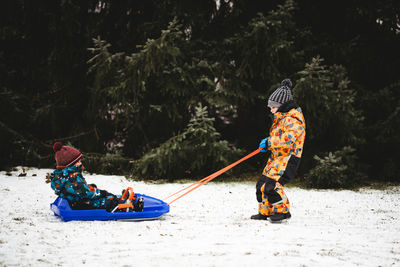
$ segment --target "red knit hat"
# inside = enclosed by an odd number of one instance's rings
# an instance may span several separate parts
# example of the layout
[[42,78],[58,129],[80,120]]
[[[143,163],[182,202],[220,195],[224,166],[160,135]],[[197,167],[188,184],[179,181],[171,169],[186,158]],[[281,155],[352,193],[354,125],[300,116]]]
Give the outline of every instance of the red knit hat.
[[57,168],[63,168],[68,167],[73,165],[77,162],[82,158],[82,153],[76,149],[69,146],[64,146],[61,142],[57,142],[53,144],[53,149],[55,153],[55,159],[57,164]]

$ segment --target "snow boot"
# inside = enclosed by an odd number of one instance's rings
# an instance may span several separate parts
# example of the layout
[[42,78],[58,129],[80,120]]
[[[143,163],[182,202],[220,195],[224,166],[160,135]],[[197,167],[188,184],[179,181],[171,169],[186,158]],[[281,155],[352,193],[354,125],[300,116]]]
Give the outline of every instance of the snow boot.
[[253,215],[251,216],[250,219],[255,220],[267,220],[269,216],[265,215],[262,215],[261,213],[257,213],[259,214]]
[[291,218],[291,216],[290,212],[286,213],[276,213],[270,216],[269,219],[271,223],[281,223],[286,221]]
[[134,211],[138,212],[143,211],[144,205],[144,201],[143,197],[139,197],[137,201],[133,204],[134,208]]

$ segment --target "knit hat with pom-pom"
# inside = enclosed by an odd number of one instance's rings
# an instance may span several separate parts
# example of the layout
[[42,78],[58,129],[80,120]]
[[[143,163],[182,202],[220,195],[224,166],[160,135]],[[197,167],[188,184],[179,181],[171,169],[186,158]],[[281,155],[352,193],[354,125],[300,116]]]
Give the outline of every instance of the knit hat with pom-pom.
[[82,153],[76,149],[69,146],[64,146],[61,142],[57,142],[53,144],[53,149],[55,153],[55,159],[57,164],[57,168],[62,168],[69,167],[73,165],[79,161],[82,157]]
[[292,82],[288,79],[284,79],[281,83],[281,87],[277,88],[271,95],[269,98],[268,103],[268,107],[272,108],[273,107],[279,107],[284,103],[289,102],[287,101],[293,100],[293,97],[290,89],[292,88]]

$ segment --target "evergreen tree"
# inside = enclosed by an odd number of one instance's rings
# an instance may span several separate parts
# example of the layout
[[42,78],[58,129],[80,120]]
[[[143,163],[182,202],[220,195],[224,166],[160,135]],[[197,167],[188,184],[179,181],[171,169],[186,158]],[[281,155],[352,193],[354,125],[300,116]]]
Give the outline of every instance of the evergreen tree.
[[370,168],[369,172],[372,179],[388,181],[399,181],[400,165],[399,167],[397,153],[400,148],[400,131],[399,127],[400,123],[399,119],[400,111],[400,80],[378,91],[365,95],[362,99],[363,106],[369,107],[366,111],[366,117],[365,126],[363,132],[367,141],[361,148],[361,158],[365,164],[369,164]]
[[171,181],[176,179],[188,177],[193,178],[209,174],[227,165],[243,151],[229,147],[228,142],[220,140],[221,136],[213,126],[214,122],[213,118],[208,117],[207,107],[203,107],[200,105],[195,108],[195,114],[191,119],[184,131],[173,137],[147,153],[139,160],[134,163],[134,167],[133,176],[142,179],[167,179]]
[[[329,151],[335,151],[345,146],[354,146],[358,147],[363,142],[362,127],[362,123],[364,118],[361,111],[356,108],[354,103],[355,95],[355,91],[349,87],[350,83],[347,77],[345,69],[341,66],[334,65],[330,66],[323,65],[323,59],[319,57],[315,57],[311,61],[305,65],[305,69],[298,72],[298,79],[293,90],[294,97],[303,110],[306,121],[306,139],[305,148],[301,170],[309,170],[312,164],[311,160],[313,156]],[[355,168],[355,166],[346,166],[350,168]]]
[[337,151],[326,153],[326,156],[322,157],[315,155],[314,159],[317,163],[315,167],[310,170],[306,175],[305,186],[312,188],[353,188],[358,187],[364,184],[363,179],[365,179],[365,175],[356,169],[358,159],[353,148],[349,147],[345,147]]
[[345,69],[341,66],[336,65],[330,66],[323,65],[323,59],[319,57],[315,57],[311,61],[305,65],[305,69],[297,73],[299,77],[293,90],[295,99],[303,109],[305,117],[307,120],[307,137],[309,142],[315,145],[318,150],[337,149],[346,145],[358,145],[362,140],[360,139],[363,116],[361,111],[356,108],[354,104],[355,96],[355,90],[348,86],[351,84],[347,77]]
[[[84,152],[99,155],[110,153],[125,163],[130,158],[140,158],[150,150],[184,131],[191,118],[191,111],[199,102],[208,107],[208,117],[215,118],[214,126],[222,139],[247,150],[253,149],[268,132],[266,100],[282,79],[288,77],[297,82],[294,91],[305,112],[308,127],[306,148],[302,168],[310,168],[314,154],[321,155],[328,151],[339,151],[346,146],[354,147],[359,161],[369,166],[370,178],[398,180],[397,153],[399,144],[397,119],[399,100],[398,71],[400,67],[399,0],[382,0],[363,2],[352,0],[327,3],[300,0],[270,1],[254,0],[250,6],[246,1],[234,0],[222,1],[204,0],[182,1],[155,0],[141,1],[64,1],[40,2],[7,0],[2,3],[0,33],[0,137],[1,153],[0,168],[9,165],[40,165],[53,166],[52,143],[58,139],[78,147]],[[112,157],[98,156],[106,161]],[[317,56],[325,59],[324,64]]]

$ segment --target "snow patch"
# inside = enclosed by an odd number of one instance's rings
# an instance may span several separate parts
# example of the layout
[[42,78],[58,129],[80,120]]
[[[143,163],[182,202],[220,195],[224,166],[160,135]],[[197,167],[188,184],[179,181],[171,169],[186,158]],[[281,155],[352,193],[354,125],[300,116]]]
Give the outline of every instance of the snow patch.
[[[291,204],[292,218],[285,224],[271,224],[266,221],[253,221],[248,218],[256,212],[255,183],[209,183],[172,204],[170,213],[155,221],[129,222],[103,221],[85,222],[63,222],[50,211],[49,205],[56,197],[45,179],[46,173],[51,173],[51,169],[26,169],[26,176],[17,176],[22,172],[21,168],[11,173],[0,172],[0,202],[2,210],[0,217],[0,265],[45,266],[49,265],[74,266],[80,265],[97,266],[248,266],[274,265],[285,266],[351,266],[355,265],[374,266],[400,265],[400,186],[383,190],[363,189],[358,191],[310,190],[295,188],[285,188]],[[189,184],[155,184],[127,181],[123,176],[84,175],[89,183],[96,183],[99,188],[118,194],[127,186],[132,186],[136,192],[162,199]]]

